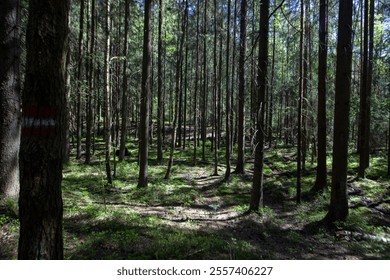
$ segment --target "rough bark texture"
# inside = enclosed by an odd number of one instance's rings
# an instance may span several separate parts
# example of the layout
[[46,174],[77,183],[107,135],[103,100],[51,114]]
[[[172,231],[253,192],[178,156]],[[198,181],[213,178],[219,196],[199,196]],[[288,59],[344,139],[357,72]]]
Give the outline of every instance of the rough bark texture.
[[311,191],[316,192],[322,191],[326,189],[327,181],[326,152],[326,129],[327,131],[326,122],[326,95],[327,89],[326,85],[327,69],[327,31],[328,27],[327,20],[328,0],[321,0],[320,5],[319,32],[319,45],[318,64],[319,62],[318,71],[318,108],[317,119],[318,155],[317,160],[316,181]]
[[257,83],[258,87],[257,92],[257,116],[255,153],[254,174],[251,195],[250,206],[250,210],[257,211],[259,207],[263,207],[263,188],[264,150],[264,146],[266,129],[264,121],[265,113],[265,99],[267,87],[268,61],[268,44],[269,22],[268,18],[269,14],[269,0],[261,0],[260,17],[260,26],[259,49],[258,70]]
[[20,134],[20,77],[19,73],[20,57],[20,38],[19,25],[20,21],[19,12],[19,0],[5,0],[0,3],[0,105],[0,198],[7,198],[17,199],[19,192],[19,156]]
[[237,130],[238,138],[238,143],[237,160],[235,172],[239,174],[245,173],[245,100],[246,96],[245,91],[245,67],[246,51],[247,17],[247,0],[242,0],[241,3],[240,26],[240,53],[238,74],[239,76],[239,86],[238,109],[238,132]]
[[152,18],[151,12],[152,0],[146,0],[145,3],[144,26],[144,41],[143,56],[142,79],[142,91],[141,100],[140,115],[139,148],[139,154],[140,166],[138,182],[138,187],[147,187],[148,183],[148,159],[149,125],[150,104],[151,88],[151,27],[152,29],[151,16]]
[[348,149],[349,131],[349,116],[350,106],[351,84],[352,47],[352,0],[339,1],[338,39],[337,42],[337,60],[336,71],[335,94],[334,136],[333,149],[332,177],[331,190],[331,200],[328,213],[325,218],[325,222],[330,224],[336,221],[344,221],[348,215],[347,182]]
[[27,47],[27,60],[25,81],[23,93],[23,124],[21,142],[21,186],[19,204],[20,218],[19,259],[63,259],[62,216],[63,212],[61,192],[62,166],[66,135],[66,104],[65,69],[67,42],[69,1],[59,0],[30,0],[26,43]]

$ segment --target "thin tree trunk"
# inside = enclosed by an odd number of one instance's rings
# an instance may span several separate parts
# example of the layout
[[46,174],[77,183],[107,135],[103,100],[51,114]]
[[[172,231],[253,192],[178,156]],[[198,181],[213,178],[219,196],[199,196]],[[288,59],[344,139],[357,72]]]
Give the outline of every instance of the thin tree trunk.
[[368,43],[369,25],[368,21],[369,17],[369,0],[364,0],[364,19],[363,52],[363,57],[361,81],[360,101],[359,124],[359,151],[359,163],[358,176],[364,179],[365,175],[365,171],[367,167],[367,163],[369,154],[369,140],[368,138],[369,134],[367,125],[368,123],[369,98],[368,85],[368,62],[369,58],[368,51]]
[[143,63],[142,72],[142,89],[140,118],[139,153],[140,171],[139,169],[138,187],[146,188],[148,184],[148,156],[149,134],[149,123],[151,87],[151,70],[151,55],[152,51],[151,47],[152,11],[152,0],[145,0],[144,29]]
[[112,183],[111,164],[110,160],[111,148],[111,127],[112,123],[111,114],[111,93],[110,70],[110,50],[111,40],[110,36],[111,28],[111,15],[110,17],[111,9],[111,0],[106,0],[105,5],[106,5],[105,18],[105,38],[104,61],[104,128],[105,150],[105,159],[106,173],[108,184],[111,185]]
[[218,126],[217,110],[218,104],[218,98],[217,87],[218,89],[217,80],[217,66],[218,68],[217,61],[217,0],[214,0],[214,35],[213,61],[213,84],[214,106],[214,118],[213,122],[214,130],[214,136],[213,140],[214,150],[214,176],[218,176],[218,132],[217,134]]
[[0,68],[0,199],[12,199],[17,200],[19,193],[19,155],[21,118],[20,113],[21,102],[20,93],[20,6],[19,0],[5,0],[0,3],[0,59],[1,63]]
[[268,145],[270,149],[272,147],[273,137],[273,115],[274,97],[273,99],[275,84],[274,86],[275,68],[275,62],[276,42],[276,31],[275,18],[274,21],[273,28],[272,55],[271,76],[270,85],[269,106],[269,112],[268,135]]
[[301,0],[301,8],[300,29],[301,27],[300,34],[300,48],[299,71],[300,75],[299,84],[299,88],[298,111],[298,137],[297,142],[298,140],[297,147],[297,185],[296,202],[299,203],[301,202],[301,183],[302,161],[302,118],[304,91],[304,59],[303,54],[304,56],[304,12],[305,14],[304,7],[304,0]]
[[196,25],[196,55],[195,72],[195,76],[194,103],[194,133],[193,131],[194,139],[193,143],[194,147],[194,149],[193,160],[195,166],[197,162],[197,154],[198,126],[198,103],[199,73],[199,32],[200,32],[199,28],[200,6],[200,0],[198,0],[197,3]]
[[352,10],[353,0],[339,1],[338,39],[337,44],[336,79],[335,86],[335,102],[333,154],[332,172],[331,195],[330,206],[324,222],[329,225],[336,221],[344,221],[348,215],[347,177],[349,125],[350,98],[351,92],[351,76],[352,54]]
[[231,155],[231,131],[230,127],[231,111],[231,96],[230,98],[231,93],[229,72],[230,68],[230,28],[231,0],[228,0],[227,20],[227,24],[226,55],[226,125],[226,147],[225,158],[226,162],[225,181],[228,181],[230,176],[231,170],[231,161],[230,163]]
[[82,104],[81,94],[82,72],[83,53],[84,29],[84,12],[85,0],[80,0],[80,11],[79,26],[80,24],[78,43],[78,52],[79,58],[78,56],[77,73],[77,84],[76,95],[77,93],[76,102],[76,135],[77,139],[76,150],[76,157],[78,160],[81,156],[81,147],[82,129],[81,102]]
[[268,61],[268,51],[269,15],[269,0],[262,0],[260,10],[260,25],[259,50],[257,84],[258,85],[257,108],[257,123],[255,153],[254,173],[250,203],[250,210],[254,211],[258,211],[259,207],[263,207],[263,187],[264,149],[265,135],[266,129],[264,120],[265,114],[265,99],[267,87]]
[[245,174],[245,110],[245,100],[246,96],[245,91],[245,68],[246,46],[247,22],[247,0],[241,0],[240,23],[240,49],[239,68],[238,72],[239,76],[239,86],[238,109],[238,145],[237,160],[235,172],[239,174]]
[[311,191],[314,192],[320,192],[326,189],[327,185],[327,177],[326,154],[326,147],[327,143],[326,138],[327,134],[326,117],[326,97],[327,89],[326,85],[327,73],[327,41],[328,19],[328,0],[321,0],[320,5],[319,32],[318,76],[318,104],[317,127],[318,149],[317,162],[316,181]]
[[203,43],[203,82],[202,103],[203,103],[201,107],[202,113],[202,126],[201,130],[202,146],[202,161],[206,161],[205,150],[206,141],[207,133],[207,79],[207,1],[204,1],[204,7],[203,34],[204,38]]
[[157,162],[161,162],[163,158],[163,149],[162,151],[163,143],[163,137],[162,132],[164,124],[164,119],[163,112],[164,114],[163,105],[164,107],[163,98],[163,67],[162,63],[163,55],[163,42],[162,38],[163,18],[163,11],[164,7],[163,4],[163,0],[159,0],[158,28],[158,60],[157,64],[158,70],[157,68],[158,74],[157,72],[158,80],[158,92],[157,96],[158,100],[157,117]]
[[93,108],[94,76],[94,58],[95,32],[95,0],[92,0],[91,5],[91,9],[90,13],[91,19],[91,32],[90,45],[88,62],[89,66],[88,76],[89,92],[87,96],[87,109],[86,130],[86,148],[85,163],[89,165],[91,158],[92,132],[93,124]]
[[181,85],[180,86],[181,81],[182,81],[180,77],[181,73],[181,66],[183,58],[183,49],[185,38],[186,29],[186,25],[188,14],[188,0],[185,0],[185,7],[184,14],[182,18],[182,32],[179,44],[179,48],[177,56],[176,70],[175,97],[175,108],[173,124],[173,133],[171,141],[171,146],[170,153],[167,170],[164,178],[169,180],[173,163],[173,159],[175,147],[176,146],[177,124],[179,116],[178,117],[179,109],[178,111],[179,103],[179,97]]
[[18,259],[63,259],[63,244],[62,225],[63,207],[61,189],[63,159],[66,136],[66,102],[65,71],[68,30],[68,17],[70,1],[30,0],[26,42],[27,46],[26,73],[23,94],[23,114],[24,122],[22,131],[20,156],[21,170],[21,185],[19,203],[20,229],[18,255]]
[[124,18],[125,23],[123,49],[123,58],[124,56],[122,75],[123,76],[122,89],[121,118],[122,116],[121,127],[120,152],[119,153],[119,161],[123,161],[125,156],[126,145],[127,135],[127,130],[128,108],[128,102],[127,104],[128,96],[128,81],[127,68],[128,62],[127,58],[128,42],[129,19],[130,13],[130,4],[129,0],[125,0],[125,20]]

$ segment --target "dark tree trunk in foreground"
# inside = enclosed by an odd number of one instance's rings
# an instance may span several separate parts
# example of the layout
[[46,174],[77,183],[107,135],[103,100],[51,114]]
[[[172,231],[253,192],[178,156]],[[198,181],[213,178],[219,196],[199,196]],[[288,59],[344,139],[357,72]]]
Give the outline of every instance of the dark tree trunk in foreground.
[[143,56],[142,79],[142,86],[140,116],[139,146],[139,156],[140,166],[138,182],[138,187],[147,187],[148,183],[148,156],[149,134],[149,123],[150,107],[151,85],[151,57],[152,53],[151,44],[151,34],[152,24],[151,19],[152,17],[151,12],[152,0],[146,0],[145,3],[144,26],[144,39]]
[[20,32],[19,28],[20,20],[20,11],[19,0],[3,0],[0,4],[0,105],[0,200],[3,198],[7,199],[10,198],[17,199],[19,192],[19,156],[20,134],[20,75],[19,71],[20,59]]
[[317,131],[318,143],[317,147],[318,151],[317,160],[316,181],[315,184],[311,190],[313,192],[320,192],[326,189],[327,185],[326,149],[326,129],[327,131],[326,122],[326,96],[327,90],[326,86],[327,68],[327,41],[328,19],[327,10],[328,12],[328,0],[321,0],[320,4],[319,35],[318,76],[318,100]]
[[20,218],[19,259],[63,259],[62,219],[63,209],[61,192],[62,166],[66,135],[66,110],[65,65],[67,44],[69,1],[63,0],[29,0],[29,15],[27,31],[27,56],[26,73],[23,94],[23,123],[21,143],[21,186],[19,204]]
[[352,0],[339,1],[339,14],[338,29],[336,73],[335,94],[335,105],[333,154],[332,171],[331,198],[329,210],[325,218],[326,224],[331,224],[336,221],[344,221],[348,215],[347,180],[348,148],[349,128],[349,120],[351,85],[352,46]]
[[265,99],[267,87],[268,61],[268,42],[269,22],[268,18],[269,14],[269,0],[261,0],[260,17],[260,26],[259,49],[258,70],[257,83],[258,87],[257,94],[257,117],[255,153],[254,174],[251,195],[250,206],[250,210],[258,211],[259,207],[263,207],[263,183],[264,155],[264,147],[266,127],[264,122],[265,110]]
[[237,160],[235,172],[239,174],[245,174],[245,95],[245,64],[246,54],[247,20],[247,0],[241,0],[240,28],[240,46],[239,67],[238,71],[239,79],[239,86],[238,109],[238,133],[238,145]]

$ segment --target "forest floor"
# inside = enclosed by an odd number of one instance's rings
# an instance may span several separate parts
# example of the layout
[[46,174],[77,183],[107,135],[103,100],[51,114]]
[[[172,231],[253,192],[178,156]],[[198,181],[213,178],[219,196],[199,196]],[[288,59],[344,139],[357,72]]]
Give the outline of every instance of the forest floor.
[[[147,189],[137,189],[138,166],[134,157],[116,165],[116,174],[113,186],[106,187],[102,157],[96,157],[90,166],[75,160],[64,168],[63,190],[64,208],[64,253],[66,259],[390,259],[390,180],[385,175],[384,158],[373,156],[366,180],[353,177],[356,170],[356,160],[351,156],[348,183],[350,214],[346,222],[338,224],[335,230],[330,231],[318,226],[318,222],[326,215],[330,192],[306,199],[298,206],[295,202],[295,166],[294,153],[288,149],[278,149],[266,153],[264,202],[265,208],[259,213],[246,214],[251,188],[253,160],[248,159],[246,175],[232,175],[229,182],[223,182],[224,166],[219,167],[219,176],[211,176],[214,164],[202,162],[195,166],[191,164],[191,151],[177,151],[171,180],[163,180],[167,165],[150,160],[149,173],[150,182]],[[16,216],[0,210],[0,259],[15,259],[17,255],[18,221]],[[308,191],[315,181],[315,168],[308,164],[303,177],[303,191]],[[131,152],[136,153],[136,148]]]

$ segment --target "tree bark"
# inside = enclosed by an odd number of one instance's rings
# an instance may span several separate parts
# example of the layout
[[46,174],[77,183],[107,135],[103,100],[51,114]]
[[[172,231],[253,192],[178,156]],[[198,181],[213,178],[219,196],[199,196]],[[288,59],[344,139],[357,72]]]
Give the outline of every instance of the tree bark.
[[21,118],[20,113],[20,39],[20,4],[19,0],[5,0],[0,3],[0,105],[0,199],[17,199],[19,194],[19,155]]
[[80,13],[79,24],[78,51],[78,56],[77,73],[76,104],[76,139],[77,137],[76,144],[76,157],[78,160],[81,156],[81,147],[82,129],[81,102],[82,104],[81,94],[82,72],[83,51],[84,37],[84,14],[85,0],[80,0]]
[[66,135],[66,102],[65,71],[68,29],[68,23],[69,1],[59,0],[54,1],[44,0],[30,0],[26,42],[27,46],[26,71],[25,82],[23,92],[23,123],[20,160],[21,166],[21,186],[19,204],[20,226],[19,248],[18,259],[63,259],[62,221],[63,208],[61,192],[62,168]]
[[86,112],[86,141],[85,164],[89,164],[91,160],[92,149],[92,140],[93,118],[93,103],[94,81],[94,58],[95,36],[95,0],[92,0],[90,7],[90,34],[89,53],[88,62],[87,60],[88,66],[88,88]]
[[104,60],[104,128],[105,150],[105,159],[106,173],[108,184],[112,184],[111,164],[110,160],[111,148],[111,127],[112,123],[111,110],[111,92],[110,71],[111,61],[110,57],[111,39],[110,35],[111,31],[111,0],[106,0],[105,3],[106,7],[105,16],[105,37]]
[[335,102],[333,154],[331,191],[331,198],[329,210],[325,218],[325,222],[329,225],[336,221],[344,221],[348,215],[347,180],[348,148],[349,132],[349,117],[350,105],[351,83],[352,47],[352,0],[339,1],[338,39],[337,44],[336,79],[335,86]]
[[303,109],[304,87],[304,74],[305,76],[304,69],[305,71],[304,62],[304,13],[305,15],[304,6],[304,0],[301,0],[301,6],[300,29],[300,49],[299,72],[300,76],[299,81],[299,88],[298,111],[298,126],[297,149],[297,185],[296,202],[299,203],[301,202],[301,188],[302,188],[301,184],[302,162],[302,113]]
[[163,105],[164,107],[163,98],[163,67],[162,63],[163,55],[163,42],[162,38],[163,18],[163,11],[164,7],[163,4],[163,0],[159,0],[158,28],[158,58],[157,67],[158,75],[157,73],[158,79],[158,92],[157,96],[158,100],[157,117],[157,162],[161,162],[163,158],[163,141],[162,132],[164,124],[163,121],[164,121],[163,112],[164,114]]
[[[130,11],[130,4],[129,0],[125,0],[125,20],[124,18],[125,23],[123,49],[123,55],[124,57],[122,74],[123,78],[122,87],[121,118],[122,116],[121,123],[121,131],[120,146],[119,161],[123,161],[125,156],[125,152],[127,136],[127,128],[128,110],[128,106],[127,102],[128,98],[128,79],[127,70],[128,62],[127,58],[128,42],[129,19]],[[160,65],[159,68],[160,70]]]
[[369,154],[369,134],[367,125],[368,125],[369,96],[368,87],[368,62],[369,58],[368,51],[368,46],[369,38],[368,40],[369,29],[368,25],[369,15],[369,0],[364,0],[364,18],[363,45],[362,72],[361,77],[360,100],[359,125],[359,141],[358,145],[359,157],[359,163],[358,176],[364,179],[365,175],[365,171],[368,166],[367,163]]
[[254,175],[253,179],[250,204],[250,210],[254,211],[258,211],[259,207],[263,207],[263,187],[264,179],[263,181],[264,158],[264,146],[266,129],[264,120],[265,114],[265,98],[267,89],[268,61],[268,54],[269,12],[269,0],[262,0],[260,10],[260,25],[259,48],[257,83],[258,87],[257,92],[257,104],[256,108],[257,114],[255,149]]
[[149,135],[149,129],[151,85],[151,57],[152,53],[151,42],[152,16],[152,0],[145,0],[144,23],[144,37],[143,56],[142,79],[142,93],[140,103],[141,103],[140,112],[140,120],[139,143],[139,158],[140,166],[138,182],[138,187],[142,188],[146,188],[148,184],[148,157]]
[[231,102],[230,77],[229,78],[230,70],[230,62],[229,64],[230,58],[230,28],[231,0],[228,0],[227,20],[227,24],[226,55],[226,110],[226,124],[225,122],[226,128],[226,150],[225,155],[226,165],[225,178],[224,176],[225,181],[228,181],[230,176],[231,170],[231,143],[230,145],[231,139],[231,131],[230,127],[231,111]]
[[177,126],[179,115],[180,90],[181,86],[181,67],[183,59],[183,49],[185,38],[186,28],[188,13],[188,0],[185,0],[185,8],[182,19],[181,28],[182,29],[180,38],[179,47],[177,55],[176,70],[175,95],[175,105],[174,112],[173,129],[173,133],[171,141],[171,145],[169,158],[167,170],[164,178],[169,180],[173,164],[173,160],[174,152],[176,146],[176,142],[175,144],[178,129]]
[[327,42],[328,20],[328,0],[321,0],[320,5],[319,32],[318,74],[318,101],[317,124],[317,133],[318,143],[317,147],[318,151],[317,160],[316,181],[311,191],[314,192],[320,192],[325,190],[327,186],[327,177],[326,154],[326,144],[327,146],[326,138],[327,134],[326,117],[326,97],[327,89],[326,85],[327,73]]
[[240,47],[239,68],[238,72],[239,78],[239,86],[238,109],[238,145],[237,160],[235,172],[239,174],[245,174],[245,110],[245,100],[246,96],[245,91],[245,69],[246,47],[247,21],[247,0],[241,0],[240,26]]

